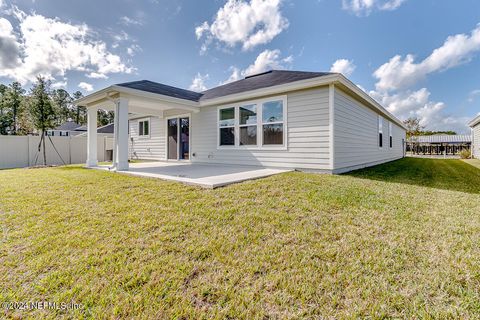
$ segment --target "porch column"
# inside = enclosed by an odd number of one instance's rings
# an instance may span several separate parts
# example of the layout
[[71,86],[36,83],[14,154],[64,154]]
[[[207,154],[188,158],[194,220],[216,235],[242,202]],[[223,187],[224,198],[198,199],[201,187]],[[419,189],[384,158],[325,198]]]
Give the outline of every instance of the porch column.
[[98,165],[97,150],[97,107],[91,107],[87,109],[87,158],[86,167],[93,167]]
[[120,96],[117,103],[117,108],[118,112],[114,115],[117,117],[116,125],[117,124],[116,132],[116,136],[117,140],[115,141],[116,147],[116,159],[117,163],[116,168],[118,170],[128,170],[129,166],[128,159],[128,107],[129,100]]

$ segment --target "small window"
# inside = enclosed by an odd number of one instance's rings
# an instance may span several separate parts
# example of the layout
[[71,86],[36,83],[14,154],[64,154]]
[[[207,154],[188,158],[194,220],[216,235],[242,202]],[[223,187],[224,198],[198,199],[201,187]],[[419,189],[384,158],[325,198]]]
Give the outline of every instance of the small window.
[[263,145],[283,145],[283,138],[284,134],[283,123],[283,101],[273,101],[269,102],[263,103],[262,108],[262,119],[263,141]]
[[139,121],[139,136],[149,136],[149,120],[141,120],[143,121]]
[[378,144],[381,149],[383,146],[383,119],[380,115],[378,118]]
[[389,122],[389,147],[392,148],[393,146],[393,139],[392,124],[393,123]]

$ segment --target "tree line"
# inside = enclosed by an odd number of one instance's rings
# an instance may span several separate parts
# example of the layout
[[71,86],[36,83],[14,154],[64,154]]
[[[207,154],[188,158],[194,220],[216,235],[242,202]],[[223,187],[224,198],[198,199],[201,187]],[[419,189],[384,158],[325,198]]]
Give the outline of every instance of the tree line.
[[426,135],[444,134],[449,135],[455,135],[458,134],[454,131],[449,130],[447,131],[437,131],[425,130],[425,126],[420,125],[421,122],[419,118],[413,117],[411,117],[403,121],[407,128],[407,139],[413,136]]
[[[17,135],[42,134],[47,130],[52,129],[68,121],[73,121],[79,124],[84,125],[87,121],[86,108],[82,106],[75,106],[72,102],[83,97],[82,92],[78,91],[71,93],[63,89],[52,89],[50,80],[45,79],[44,77],[38,76],[35,82],[28,91],[18,82],[13,82],[7,85],[0,83],[0,135]],[[99,110],[98,117],[98,126],[106,125],[113,122],[113,112]]]

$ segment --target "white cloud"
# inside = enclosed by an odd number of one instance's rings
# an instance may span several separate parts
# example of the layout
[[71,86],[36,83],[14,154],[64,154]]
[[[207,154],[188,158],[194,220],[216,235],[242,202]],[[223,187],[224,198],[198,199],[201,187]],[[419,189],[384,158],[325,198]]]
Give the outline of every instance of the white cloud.
[[464,134],[467,130],[466,124],[469,117],[460,117],[451,115],[446,113],[446,104],[442,102],[435,102],[430,100],[430,93],[426,87],[415,91],[408,90],[393,94],[370,91],[371,96],[387,108],[387,110],[403,120],[412,117],[420,119],[420,124],[428,130],[453,130]]
[[58,81],[51,84],[51,87],[54,89],[64,88],[64,90],[67,86],[67,80],[65,79],[62,81]]
[[472,90],[469,95],[468,99],[468,103],[469,101],[470,103],[474,101],[476,97],[480,95],[480,89],[475,89],[477,90]]
[[347,77],[351,75],[354,71],[356,67],[352,61],[345,59],[337,59],[333,64],[330,70],[330,72],[332,72],[341,73]]
[[84,82],[80,82],[78,85],[78,87],[88,92],[94,91],[93,90],[93,86],[89,83]]
[[90,72],[92,73],[86,74],[86,77],[96,79],[109,79],[107,78],[109,77],[104,74],[94,72]]
[[126,26],[134,25],[139,26],[143,25],[143,21],[139,19],[135,18],[131,18],[127,16],[122,16],[120,19],[120,23]]
[[374,10],[387,11],[391,11],[395,10],[401,6],[406,0],[342,0],[342,8],[351,12],[358,16],[367,16]]
[[137,52],[141,52],[142,50],[140,46],[136,44],[133,44],[127,48],[127,54],[131,56],[134,56]]
[[0,0],[0,8],[3,7],[4,3],[3,0]]
[[105,76],[110,73],[131,73],[133,69],[125,65],[119,56],[110,52],[105,42],[97,39],[94,33],[86,24],[76,25],[61,21],[57,18],[53,19],[34,13],[28,14],[14,7],[10,12],[18,21],[18,32],[14,34],[11,22],[4,18],[0,18],[0,42],[2,47],[0,51],[0,75],[16,80],[24,84],[35,79],[38,74],[50,79],[65,75],[67,71],[79,71],[100,74]]
[[268,43],[289,26],[288,20],[282,16],[280,9],[280,0],[251,0],[249,3],[242,0],[228,0],[223,7],[219,9],[213,22],[210,24],[206,21],[194,30],[198,40],[205,36],[205,41],[202,45],[201,52],[205,52],[210,44],[214,41],[225,43],[229,47],[233,47],[238,44],[242,45],[243,50],[249,50],[259,45]]
[[18,43],[11,24],[8,20],[4,18],[0,18],[0,76],[2,73],[2,69],[16,68],[20,63],[19,55],[20,51],[20,46]]
[[399,55],[393,56],[389,61],[378,68],[374,73],[375,78],[377,78],[376,88],[383,91],[400,89],[408,87],[423,79],[429,74],[436,72],[443,71],[469,61],[474,53],[480,51],[480,24],[469,34],[459,34],[448,37],[442,46],[436,49],[426,58],[423,61],[416,63],[414,56],[410,54],[403,58]]
[[229,68],[232,72],[230,76],[223,84],[231,82],[236,81],[246,76],[263,72],[273,69],[284,69],[293,62],[293,57],[289,56],[284,58],[281,57],[281,53],[279,49],[273,50],[269,50],[267,49],[260,53],[257,57],[253,64],[249,65],[246,69],[242,70],[233,66]]
[[205,81],[208,80],[209,76],[208,74],[204,75],[202,75],[199,73],[197,73],[197,74],[192,81],[191,85],[189,86],[189,90],[200,92],[207,90],[207,88],[205,84]]

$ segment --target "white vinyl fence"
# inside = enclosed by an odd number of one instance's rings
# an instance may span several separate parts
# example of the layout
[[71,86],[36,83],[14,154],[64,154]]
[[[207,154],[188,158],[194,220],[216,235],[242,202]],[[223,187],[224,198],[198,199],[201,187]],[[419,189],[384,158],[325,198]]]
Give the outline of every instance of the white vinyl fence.
[[[28,167],[38,165],[43,165],[43,148],[39,153],[38,148],[41,136],[4,136],[0,135],[0,169]],[[47,165],[54,165],[73,164],[78,164],[85,163],[87,158],[87,136],[75,137],[55,137],[45,138],[46,153]],[[106,161],[111,153],[106,150],[112,150],[112,143],[111,138],[99,136],[97,144],[98,148],[98,161]]]

